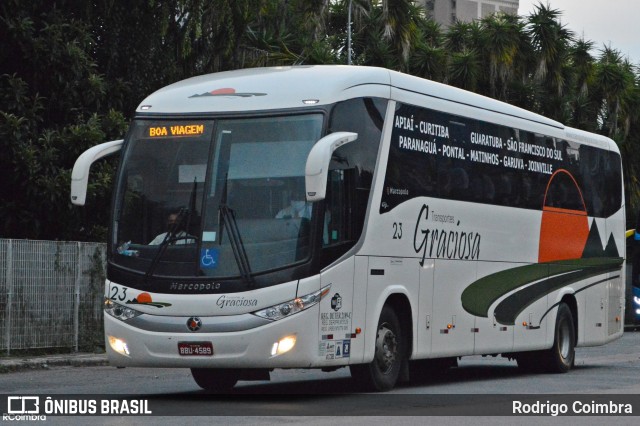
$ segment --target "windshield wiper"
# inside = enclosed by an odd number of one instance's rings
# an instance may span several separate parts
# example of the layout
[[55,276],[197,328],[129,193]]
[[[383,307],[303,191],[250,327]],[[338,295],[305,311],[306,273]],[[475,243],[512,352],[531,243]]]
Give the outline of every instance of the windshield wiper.
[[196,236],[187,234],[185,231],[184,235],[179,235],[175,232],[182,227],[181,226],[186,218],[187,224],[190,220],[191,213],[189,208],[183,208],[179,211],[175,226],[172,226],[170,230],[166,234],[163,240],[158,246],[158,250],[154,256],[148,270],[146,271],[145,276],[147,278],[151,277],[168,246],[182,240],[192,240],[197,243],[198,239]]
[[254,287],[254,281],[252,275],[248,257],[237,224],[234,211],[228,207],[226,203],[227,195],[227,182],[225,179],[225,184],[219,209],[219,215],[220,231],[219,244],[222,245],[222,240],[223,230],[226,230],[233,253],[242,278],[248,286],[250,288]]
[[[198,242],[198,238],[195,236],[187,234],[191,223],[192,215],[195,210],[195,197],[197,189],[197,183],[194,178],[194,184],[190,198],[190,208],[185,207],[181,208],[173,225],[168,231],[161,242],[158,246],[158,250],[154,256],[148,270],[145,272],[145,278],[151,277],[168,246],[182,240],[193,240],[194,244]],[[180,229],[185,229],[184,235],[178,235]],[[182,228],[183,222],[186,222],[186,226]]]

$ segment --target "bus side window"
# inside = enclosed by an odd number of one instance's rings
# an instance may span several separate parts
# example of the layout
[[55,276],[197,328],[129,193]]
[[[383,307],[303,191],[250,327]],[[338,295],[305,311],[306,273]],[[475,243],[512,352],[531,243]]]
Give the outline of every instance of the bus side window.
[[356,98],[337,103],[331,113],[329,132],[348,131],[358,133],[358,139],[353,143],[339,147],[334,153],[330,164],[327,185],[327,198],[323,201],[325,205],[321,263],[323,267],[337,259],[354,245],[360,237],[364,224],[378,152],[387,104],[387,100],[375,98]]
[[354,211],[358,210],[355,204],[357,196],[355,185],[357,172],[353,169],[335,169],[329,171],[327,194],[324,202],[325,208],[322,224],[322,267],[326,266],[344,254],[353,246],[360,235],[361,228],[354,218]]
[[331,170],[329,174],[327,195],[323,234],[323,247],[329,246],[353,240],[352,231],[349,227],[349,214],[352,210],[347,196],[348,192],[345,177],[348,173],[344,170]]

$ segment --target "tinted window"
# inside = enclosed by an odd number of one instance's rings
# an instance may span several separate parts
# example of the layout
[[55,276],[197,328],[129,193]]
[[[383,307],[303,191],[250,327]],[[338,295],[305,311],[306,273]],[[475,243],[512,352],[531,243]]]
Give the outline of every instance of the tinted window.
[[[371,98],[358,98],[336,104],[331,113],[328,133],[343,131],[354,132],[358,134],[357,140],[339,148],[334,152],[330,165],[326,202],[325,228],[323,241],[327,254],[322,263],[328,264],[351,247],[360,237],[363,227],[381,136],[387,104],[386,100]],[[340,249],[333,251],[329,247],[341,245]]]
[[541,210],[547,197],[546,205],[571,210],[587,211],[590,216],[607,217],[621,208],[621,180],[620,157],[609,151],[543,135],[409,105],[397,104],[393,126],[387,171],[380,212],[385,213],[406,200],[416,197],[424,196]]

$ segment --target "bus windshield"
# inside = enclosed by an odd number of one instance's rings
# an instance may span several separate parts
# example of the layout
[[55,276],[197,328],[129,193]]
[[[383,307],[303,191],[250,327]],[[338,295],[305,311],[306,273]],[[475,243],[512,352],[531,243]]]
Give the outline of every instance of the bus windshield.
[[307,260],[310,255],[310,223],[314,210],[312,204],[305,201],[304,186],[304,169],[307,156],[312,146],[322,136],[323,114],[217,120],[136,120],[127,140],[119,178],[113,229],[112,259],[114,263],[147,276],[232,278],[241,277],[250,282],[253,274],[281,268]]

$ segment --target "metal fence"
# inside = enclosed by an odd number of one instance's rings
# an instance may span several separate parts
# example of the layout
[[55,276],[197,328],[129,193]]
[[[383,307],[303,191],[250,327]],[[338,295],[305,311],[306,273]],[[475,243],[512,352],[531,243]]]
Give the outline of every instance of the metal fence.
[[106,257],[106,245],[97,243],[63,242],[0,239],[0,350],[10,354],[11,350],[45,348],[93,349],[103,343],[102,307]]

